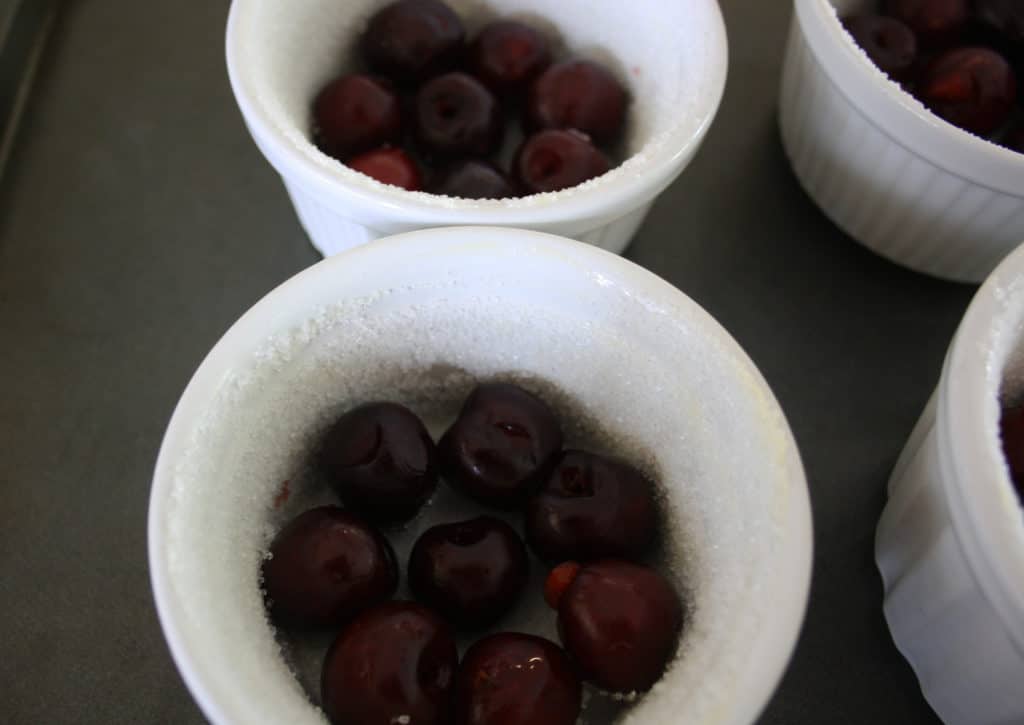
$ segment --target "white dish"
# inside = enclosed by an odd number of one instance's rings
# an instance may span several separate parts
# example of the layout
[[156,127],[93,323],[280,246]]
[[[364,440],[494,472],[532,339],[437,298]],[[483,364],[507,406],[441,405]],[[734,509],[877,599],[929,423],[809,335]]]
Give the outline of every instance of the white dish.
[[1022,246],[1005,260],[978,291],[952,341],[938,386],[895,467],[889,486],[889,500],[877,530],[876,557],[886,585],[885,614],[896,643],[915,670],[927,700],[949,725],[1002,725],[1024,722],[1024,700],[1019,689],[1024,677],[1024,515],[1002,453],[999,424],[1001,401],[1020,402],[1024,389],[1024,250]]
[[233,0],[227,31],[227,61],[232,87],[248,127],[259,148],[282,177],[299,216],[313,243],[325,256],[386,235],[434,226],[483,224],[529,228],[568,236],[620,253],[641,224],[652,202],[684,169],[698,149],[720,104],[727,71],[727,42],[720,10],[715,0],[636,0],[626,11],[619,4],[569,0],[552,3],[545,0],[451,0],[451,6],[463,16],[470,31],[497,16],[524,18],[547,30],[569,50],[610,64],[631,88],[630,126],[625,144],[630,157],[614,171],[570,190],[512,200],[464,200],[406,191],[378,183],[323,155],[310,141],[312,98],[329,79],[343,71],[359,30],[372,10],[385,4],[382,0],[354,0],[340,4],[334,0]]
[[[625,715],[623,722],[752,723],[773,693],[795,645],[807,601],[812,549],[810,510],[802,464],[784,416],[755,366],[716,321],[682,293],[631,262],[588,245],[523,230],[466,227],[420,231],[364,246],[323,261],[280,286],[246,313],[211,351],[184,392],[168,428],[156,467],[149,517],[150,564],[158,612],[175,661],[200,706],[213,723],[314,723],[322,720],[282,658],[257,585],[261,555],[281,517],[273,502],[282,482],[300,471],[325,423],[341,411],[366,399],[396,399],[428,418],[450,416],[475,380],[513,377],[540,389],[561,414],[570,444],[582,442],[631,459],[662,481],[665,518],[664,563],[692,606],[679,657],[662,681]],[[542,630],[554,636],[552,613],[543,609],[537,591],[521,622],[544,620]],[[416,525],[424,526],[436,512],[427,510]]]
[[981,282],[1024,237],[1024,156],[974,136],[938,118],[876,68],[841,25],[838,18],[874,5],[873,0],[797,0],[785,59],[779,113],[783,143],[798,180],[822,211],[849,235],[882,256],[917,271],[956,281]]

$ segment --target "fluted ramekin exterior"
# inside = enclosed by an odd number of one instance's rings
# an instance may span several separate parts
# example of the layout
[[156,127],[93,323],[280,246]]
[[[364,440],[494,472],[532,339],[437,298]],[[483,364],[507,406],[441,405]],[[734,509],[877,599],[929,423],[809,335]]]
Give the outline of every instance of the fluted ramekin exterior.
[[1024,319],[1024,246],[1020,247],[1001,263],[975,296],[950,346],[938,384],[896,464],[889,483],[889,499],[877,529],[875,557],[885,584],[884,612],[895,642],[915,671],[925,697],[947,725],[1007,725],[1024,722],[1024,701],[1019,688],[1024,679],[1024,512],[1002,452],[1000,419],[1004,396],[1019,399],[1021,324]]
[[[826,0],[797,0],[786,52],[780,97],[779,116],[783,145],[796,176],[807,194],[838,227],[873,251],[903,266],[937,277],[964,282],[981,282],[1024,237],[1024,157],[971,137],[920,108],[870,66],[866,57],[854,48],[839,46],[853,42],[842,30]],[[959,143],[978,146],[979,157],[990,153],[1001,165],[1020,167],[1018,184],[1004,184],[996,172],[990,181],[982,169],[960,169],[950,149]],[[890,86],[873,97],[862,96],[860,83],[848,82],[855,74],[866,76],[867,83]],[[914,121],[941,140],[924,148]],[[887,123],[889,112],[902,112],[899,122]],[[821,40],[826,30],[837,36]]]

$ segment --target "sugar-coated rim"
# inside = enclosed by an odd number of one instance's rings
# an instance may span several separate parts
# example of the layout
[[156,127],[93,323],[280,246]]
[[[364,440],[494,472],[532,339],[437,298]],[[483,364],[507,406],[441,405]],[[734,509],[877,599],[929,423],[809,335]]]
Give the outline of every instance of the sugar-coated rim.
[[806,481],[796,444],[780,407],[757,368],[731,336],[711,316],[686,295],[652,273],[616,255],[593,246],[542,233],[506,228],[461,227],[423,230],[395,236],[336,255],[307,268],[268,294],[248,311],[217,342],[193,376],[176,407],[163,440],[155,469],[148,515],[148,547],[151,579],[158,615],[173,658],[199,706],[213,723],[231,723],[230,688],[218,689],[203,672],[203,663],[189,647],[185,617],[172,596],[172,579],[165,549],[167,516],[178,460],[187,450],[194,425],[235,360],[273,330],[288,326],[304,313],[307,289],[358,269],[360,273],[385,275],[396,263],[413,264],[417,254],[442,255],[458,261],[469,249],[475,254],[529,256],[533,265],[556,263],[575,267],[588,277],[656,305],[651,309],[685,309],[694,334],[713,342],[738,363],[765,413],[783,436],[778,483],[786,492],[785,518],[780,524],[778,577],[773,590],[763,594],[774,599],[776,618],[757,641],[751,643],[750,664],[743,681],[736,681],[735,723],[751,723],[766,705],[781,678],[796,645],[806,609],[811,578],[812,524]]
[[571,194],[554,193],[535,196],[529,206],[497,200],[466,200],[405,191],[394,187],[351,178],[339,164],[336,168],[319,163],[314,155],[321,153],[313,148],[299,147],[274,123],[254,91],[241,58],[242,30],[247,7],[260,0],[233,0],[229,13],[226,38],[226,55],[229,78],[236,100],[257,143],[270,162],[289,180],[299,180],[307,192],[336,205],[351,204],[412,223],[427,225],[467,224],[529,226],[548,224],[588,216],[618,216],[638,206],[664,189],[675,177],[701,144],[719,108],[724,92],[728,66],[728,51],[725,24],[716,0],[688,0],[705,6],[712,19],[704,33],[712,52],[707,72],[709,81],[696,122],[679,123],[659,140],[655,153],[648,153],[646,163],[633,169],[633,173],[597,179],[592,183],[573,189]]
[[935,115],[875,67],[842,26],[830,0],[795,0],[796,17],[806,42],[836,88],[869,120],[884,131],[893,141],[947,172],[984,187],[1024,198],[1024,156],[961,129]]
[[1003,375],[1003,370],[990,370],[994,337],[1004,332],[999,325],[1007,313],[1009,291],[1018,305],[1024,302],[1024,244],[1006,258],[981,287],[971,303],[956,334],[944,367],[937,411],[938,448],[943,470],[950,473],[939,477],[948,502],[953,528],[980,590],[1000,616],[1003,627],[1023,659],[1024,655],[1024,518],[999,441],[1000,391],[993,388],[991,374]]

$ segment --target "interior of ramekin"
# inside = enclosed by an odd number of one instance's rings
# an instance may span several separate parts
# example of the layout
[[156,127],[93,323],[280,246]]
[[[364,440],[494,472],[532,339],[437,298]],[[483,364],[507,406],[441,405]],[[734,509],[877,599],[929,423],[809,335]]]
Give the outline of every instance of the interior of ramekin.
[[[426,417],[452,415],[461,397],[479,379],[513,379],[546,395],[562,416],[571,440],[590,442],[639,465],[660,481],[665,519],[662,564],[688,599],[689,621],[677,658],[661,682],[625,714],[623,722],[750,723],[768,700],[795,645],[808,592],[811,549],[810,515],[801,463],[784,417],[759,373],[725,331],[682,293],[625,260],[589,246],[537,233],[468,227],[411,233],[348,252],[315,265],[273,292],[236,323],[203,362],[176,409],[158,460],[150,508],[150,559],[158,610],[176,663],[206,714],[216,723],[322,722],[292,674],[265,613],[258,583],[259,564],[282,515],[273,506],[283,481],[296,478],[326,422],[350,405],[373,399],[398,399]],[[554,639],[553,615],[548,611],[540,629]]]
[[871,120],[889,131],[895,141],[909,148],[936,165],[985,186],[1021,196],[1024,185],[1024,156],[960,128],[935,115],[909,92],[879,69],[844,28],[840,19],[860,12],[877,11],[880,0],[796,0],[798,12],[806,25],[807,38],[837,87]]
[[939,439],[949,475],[942,477],[950,502],[950,511],[964,553],[975,572],[978,583],[1004,621],[1004,625],[1024,653],[1024,508],[1012,482],[1003,450],[1000,423],[1003,406],[1024,404],[1024,246],[1020,247],[1004,260],[976,294],[954,339],[943,376],[945,393],[939,411]]
[[724,89],[727,59],[724,25],[715,0],[685,0],[669,3],[658,0],[638,0],[627,5],[576,0],[447,0],[464,19],[470,34],[490,19],[506,17],[529,21],[546,30],[564,55],[575,54],[604,62],[628,85],[631,97],[628,130],[623,143],[627,159],[609,173],[568,190],[508,200],[467,200],[403,190],[376,182],[321,153],[310,140],[312,98],[328,80],[358,65],[354,44],[369,15],[387,0],[290,0],[286,4],[269,0],[233,0],[228,31],[228,64],[235,92],[251,126],[273,141],[274,150],[291,169],[343,188],[370,201],[442,210],[451,215],[461,211],[512,210],[521,214],[557,203],[584,202],[642,183],[663,184],[695,150],[716,111]]

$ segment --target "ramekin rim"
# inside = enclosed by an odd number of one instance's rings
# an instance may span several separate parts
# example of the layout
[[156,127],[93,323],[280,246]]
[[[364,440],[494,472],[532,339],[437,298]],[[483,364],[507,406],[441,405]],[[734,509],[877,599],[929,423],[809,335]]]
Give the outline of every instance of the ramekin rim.
[[[962,129],[946,121],[930,111],[910,94],[875,68],[842,26],[830,0],[795,0],[796,17],[809,47],[834,87],[871,123],[884,131],[887,137],[922,159],[961,179],[990,190],[1024,198],[1024,155]],[[994,183],[974,169],[967,170],[950,158],[950,153],[966,156],[972,165],[991,164],[999,171],[1000,175],[1014,177],[1005,179],[1005,183]],[[832,63],[841,63],[871,95],[849,92],[835,75],[837,69]],[[884,102],[888,116],[879,117],[868,112],[863,106],[873,100]],[[804,30],[804,23],[811,23],[828,37]],[[899,126],[909,126],[914,132],[902,132]]]
[[[225,45],[227,70],[234,96],[253,134],[272,141],[272,148],[260,148],[283,176],[286,170],[322,199],[341,197],[364,206],[428,223],[443,224],[541,224],[595,214],[611,216],[638,206],[664,189],[701,144],[720,108],[727,80],[729,59],[727,34],[720,7],[715,0],[696,0],[706,4],[711,15],[712,60],[705,104],[693,123],[676,125],[671,131],[656,137],[637,153],[645,153],[649,159],[639,173],[624,174],[574,188],[570,194],[553,193],[535,196],[536,201],[529,206],[511,205],[503,201],[454,199],[398,189],[368,180],[355,184],[334,174],[314,157],[315,147],[300,148],[276,125],[252,91],[237,60],[240,50],[239,16],[248,0],[233,0],[229,10]],[[671,149],[665,156],[648,152]]]
[[[1001,292],[1012,278],[1024,274],[1024,244],[1004,260],[979,289],[969,306],[951,344],[940,382],[942,393],[936,411],[936,424],[940,453],[953,475],[940,476],[954,530],[979,586],[1000,617],[1017,650],[1024,655],[1024,577],[1014,575],[1024,571],[1024,506],[1017,497],[998,438],[999,390],[992,391],[987,373],[993,336],[997,331],[993,325],[1005,310]],[[1005,511],[1006,497],[1012,497],[1016,510]],[[1024,286],[1020,286],[1016,296],[1024,298]],[[996,440],[989,435],[996,430]]]
[[187,444],[189,421],[220,380],[220,374],[232,356],[229,349],[250,332],[241,328],[265,316],[280,301],[315,277],[331,274],[332,268],[355,265],[361,257],[379,255],[404,246],[409,255],[428,247],[434,254],[443,252],[444,243],[455,245],[457,240],[484,238],[490,244],[518,250],[524,240],[538,243],[528,253],[547,254],[569,260],[592,276],[604,268],[615,269],[631,286],[661,299],[666,296],[687,306],[701,324],[702,334],[720,343],[750,377],[766,411],[771,413],[784,436],[784,458],[778,481],[787,493],[789,525],[779,537],[784,550],[796,554],[786,577],[780,577],[779,600],[791,605],[776,622],[771,636],[764,639],[760,672],[767,672],[749,706],[756,714],[766,706],[795,650],[809,601],[813,555],[813,529],[808,488],[799,450],[785,414],[759,369],[729,332],[697,302],[655,274],[622,257],[593,246],[541,232],[495,227],[462,226],[426,229],[400,234],[332,256],[302,271],[275,288],[246,311],[210,349],[185,388],[170,419],[155,465],[147,518],[147,544],[151,584],[162,629],[176,666],[197,703],[212,722],[231,722],[230,707],[203,674],[203,667],[186,640],[184,616],[173,600],[171,574],[163,545],[167,537],[166,525],[176,461]]

